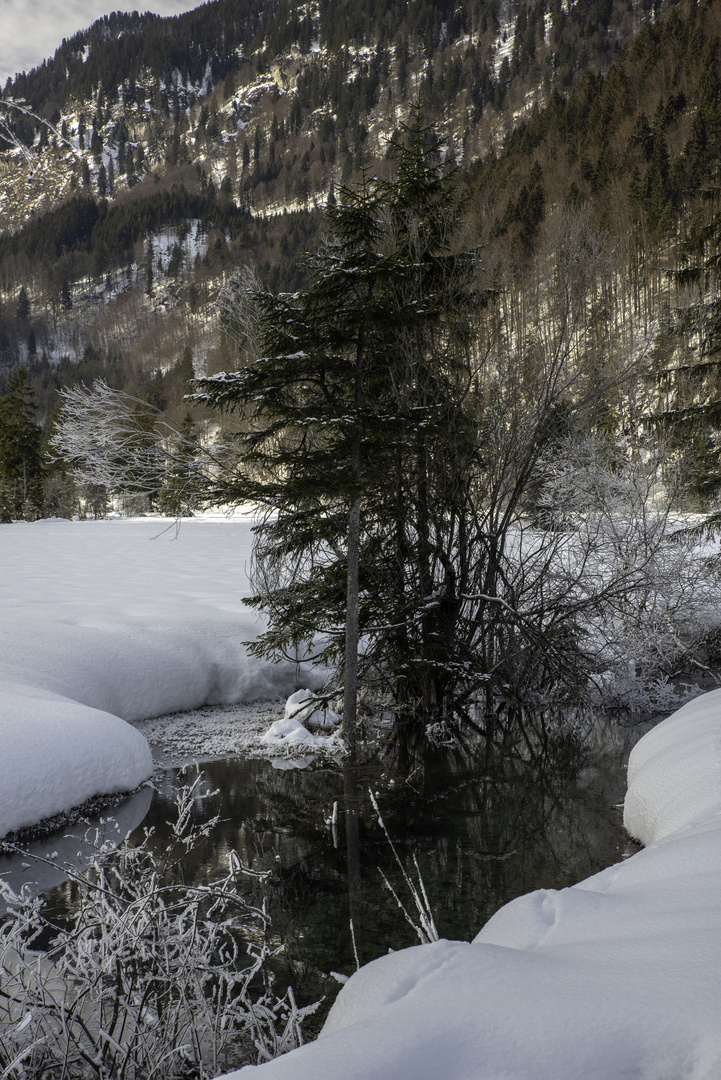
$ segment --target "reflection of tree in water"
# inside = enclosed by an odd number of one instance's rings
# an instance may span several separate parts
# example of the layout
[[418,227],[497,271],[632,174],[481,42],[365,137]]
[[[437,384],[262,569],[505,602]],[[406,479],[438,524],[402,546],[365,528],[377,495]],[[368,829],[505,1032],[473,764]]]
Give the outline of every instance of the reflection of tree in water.
[[[358,799],[359,881],[351,894],[360,928],[357,939],[361,962],[418,941],[380,879],[379,866],[400,888],[400,874],[370,805],[368,787],[376,793],[386,826],[407,866],[416,853],[440,935],[469,940],[498,908],[513,897],[539,887],[561,888],[619,859],[625,841],[617,809],[625,788],[620,754],[613,760],[581,753],[573,741],[564,740],[536,754],[498,753],[478,755],[460,747],[425,754],[405,776],[397,772],[391,755],[381,755],[350,768],[281,771],[262,761],[234,759],[204,764],[208,793],[219,787],[222,795],[197,800],[197,819],[209,819],[219,808],[222,819],[204,848],[191,852],[182,869],[187,880],[197,882],[214,878],[232,848],[250,868],[271,870],[271,877],[262,888],[271,913],[273,936],[287,946],[277,973],[292,984],[301,1003],[325,993],[331,1001],[338,984],[328,976],[331,971],[350,973],[355,967],[349,924],[349,880],[344,807]],[[176,775],[170,773],[142,827],[154,826],[161,844],[166,839]],[[337,847],[329,821],[335,801],[338,805]]]

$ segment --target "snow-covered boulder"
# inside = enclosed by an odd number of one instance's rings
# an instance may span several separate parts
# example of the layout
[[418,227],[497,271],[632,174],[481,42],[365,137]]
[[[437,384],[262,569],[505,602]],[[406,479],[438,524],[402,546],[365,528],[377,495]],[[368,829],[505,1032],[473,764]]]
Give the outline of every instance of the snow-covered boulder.
[[261,737],[260,741],[267,746],[290,747],[294,746],[313,747],[325,745],[325,740],[314,735],[302,724],[297,719],[286,718],[273,722],[267,732]]
[[328,707],[318,707],[318,696],[308,689],[299,689],[287,699],[284,712],[285,718],[291,718],[298,721],[310,730],[317,730],[329,732],[334,730],[340,725],[340,716]]
[[312,731],[323,731],[331,734],[339,725],[341,719],[332,710],[318,707],[318,697],[309,689],[300,689],[288,697],[284,711],[284,718],[273,722],[260,741],[266,746],[284,749],[301,747],[305,749],[327,749],[331,743],[330,735],[315,735]]

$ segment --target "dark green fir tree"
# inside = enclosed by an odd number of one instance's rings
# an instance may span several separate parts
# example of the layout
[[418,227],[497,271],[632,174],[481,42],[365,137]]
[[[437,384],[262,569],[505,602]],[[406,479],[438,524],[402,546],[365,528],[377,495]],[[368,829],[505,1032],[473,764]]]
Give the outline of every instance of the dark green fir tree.
[[2,502],[0,513],[3,521],[23,519],[33,520],[39,516],[42,506],[43,459],[42,454],[42,431],[35,421],[35,397],[25,369],[21,366],[15,369],[8,378],[6,393],[0,400],[0,498]]
[[[457,518],[446,500],[467,490],[460,476],[468,464],[467,434],[475,428],[468,414],[470,380],[466,344],[475,270],[474,256],[453,253],[453,239],[461,219],[454,179],[442,162],[431,135],[418,116],[395,151],[396,175],[391,182],[365,180],[357,189],[340,188],[336,205],[327,207],[328,241],[310,266],[310,285],[300,293],[273,295],[247,279],[225,296],[224,327],[243,349],[244,365],[236,372],[199,380],[202,401],[242,417],[242,473],[218,494],[225,501],[254,500],[270,512],[257,531],[255,563],[258,592],[250,602],[267,613],[270,627],[251,648],[268,656],[288,655],[322,639],[319,658],[336,666],[343,683],[345,735],[354,742],[357,680],[375,673],[394,697],[399,710],[428,720],[441,715],[458,688],[461,625],[450,549],[458,542]],[[364,648],[359,673],[358,636],[363,634]]]
[[20,288],[16,309],[16,319],[21,322],[26,322],[30,319],[31,309],[27,290],[24,285]]

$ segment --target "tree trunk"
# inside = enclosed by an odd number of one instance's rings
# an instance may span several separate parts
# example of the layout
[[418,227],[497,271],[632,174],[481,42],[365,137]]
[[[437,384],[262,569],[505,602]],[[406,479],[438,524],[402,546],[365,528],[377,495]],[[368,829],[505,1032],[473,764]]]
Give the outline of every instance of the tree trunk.
[[355,756],[352,754],[344,764],[343,770],[344,780],[344,803],[346,819],[346,832],[350,923],[355,955],[359,967],[363,962],[362,925],[361,921],[362,907],[362,885],[360,860],[359,815],[360,797]]
[[358,674],[359,606],[359,558],[360,536],[361,495],[359,491],[352,500],[349,512],[347,546],[347,596],[345,638],[344,691],[343,708],[343,734],[352,756],[355,754]]

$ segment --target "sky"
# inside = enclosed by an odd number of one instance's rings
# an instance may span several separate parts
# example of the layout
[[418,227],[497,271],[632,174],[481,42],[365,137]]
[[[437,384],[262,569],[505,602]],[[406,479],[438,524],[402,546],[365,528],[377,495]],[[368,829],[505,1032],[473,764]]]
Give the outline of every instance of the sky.
[[63,40],[92,24],[97,19],[116,10],[131,12],[135,10],[148,11],[167,16],[181,13],[199,6],[202,0],[147,0],[139,5],[108,0],[22,0],[0,0],[0,89],[4,86],[7,79],[19,72],[30,70],[52,56]]

